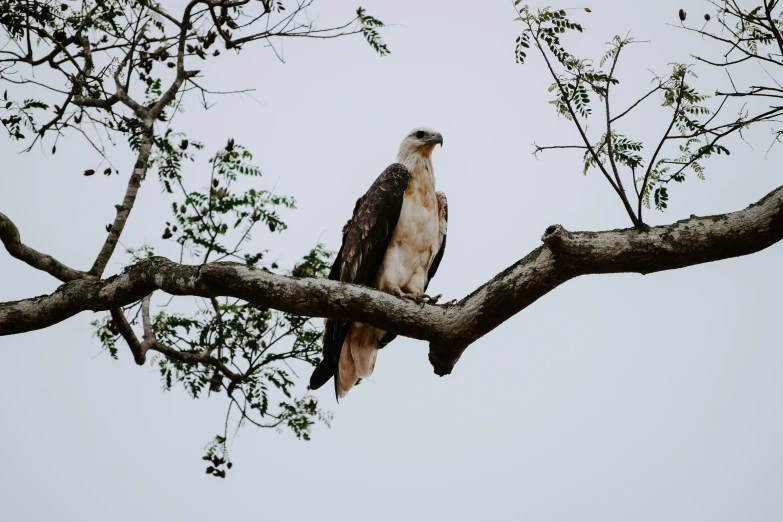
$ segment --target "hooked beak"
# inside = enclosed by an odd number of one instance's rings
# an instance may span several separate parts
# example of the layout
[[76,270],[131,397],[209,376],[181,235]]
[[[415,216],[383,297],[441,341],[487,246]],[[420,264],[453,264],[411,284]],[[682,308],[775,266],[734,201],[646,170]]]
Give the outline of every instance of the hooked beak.
[[443,147],[443,138],[441,134],[440,133],[436,133],[431,136],[431,137],[427,139],[426,144],[439,144]]

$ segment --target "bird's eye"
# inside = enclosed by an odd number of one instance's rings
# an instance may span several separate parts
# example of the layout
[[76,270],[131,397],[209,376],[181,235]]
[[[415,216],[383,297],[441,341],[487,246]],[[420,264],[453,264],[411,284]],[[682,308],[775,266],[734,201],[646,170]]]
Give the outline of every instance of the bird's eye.
[[425,133],[424,131],[420,130],[418,131],[417,131],[415,135],[417,139],[421,139],[424,137]]

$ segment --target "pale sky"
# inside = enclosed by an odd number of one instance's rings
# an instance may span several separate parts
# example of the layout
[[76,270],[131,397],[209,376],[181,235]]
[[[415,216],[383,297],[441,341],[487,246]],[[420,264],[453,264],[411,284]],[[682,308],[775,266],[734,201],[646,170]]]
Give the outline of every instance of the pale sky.
[[[298,441],[289,433],[242,428],[231,449],[235,465],[225,481],[205,476],[200,450],[221,429],[226,402],[218,397],[193,401],[181,390],[162,392],[156,368],[136,366],[126,348],[116,362],[101,352],[88,324],[96,315],[88,312],[46,330],[0,339],[4,370],[0,385],[0,506],[8,521],[417,520],[635,521],[776,521],[783,518],[783,358],[779,338],[782,245],[751,256],[655,275],[588,276],[566,283],[470,347],[449,377],[436,378],[427,359],[427,343],[400,338],[381,352],[374,375],[336,405],[329,385],[315,393],[335,417],[332,427],[316,426],[311,442]],[[361,7],[392,26],[382,32],[393,53],[381,59],[358,36],[334,41],[285,41],[285,65],[260,44],[210,71],[203,83],[217,89],[255,88],[254,98],[225,97],[208,113],[191,104],[178,123],[212,152],[231,136],[254,152],[265,176],[257,184],[297,198],[299,210],[284,214],[290,229],[280,236],[257,234],[252,245],[278,253],[281,266],[290,266],[320,239],[334,251],[356,199],[394,158],[401,138],[412,128],[425,125],[442,133],[446,144],[433,153],[437,186],[449,197],[449,238],[445,258],[429,290],[459,299],[539,245],[544,228],[556,222],[572,230],[600,230],[630,226],[618,199],[597,172],[582,176],[579,152],[549,153],[535,160],[531,144],[574,143],[574,129],[548,105],[550,80],[539,59],[522,66],[514,64],[514,40],[520,31],[510,2],[364,0]],[[88,269],[99,250],[134,161],[120,150],[114,156],[124,176],[84,178],[81,172],[95,160],[76,138],[53,157],[40,151],[19,156],[20,145],[1,139],[0,150],[5,163],[0,184],[0,210],[17,222],[24,242],[78,269]],[[646,43],[628,49],[618,68],[617,111],[649,88],[650,71],[664,74],[670,61],[694,62],[689,53],[710,51],[706,41],[673,27],[680,6],[699,22],[708,5],[705,1],[617,2],[590,0],[591,14],[574,11],[587,30],[574,48],[597,59],[612,35],[629,32]],[[765,156],[770,134],[761,129],[746,136],[753,147],[731,139],[732,156],[708,163],[707,181],[691,180],[672,189],[667,212],[646,211],[650,224],[741,209],[781,184],[780,147]],[[158,240],[170,208],[152,177],[143,187],[122,242],[133,247],[151,240],[161,254],[175,258],[177,251]],[[0,302],[53,292],[58,282],[0,252]],[[620,129],[652,147],[667,118],[653,99]],[[349,18],[358,6],[355,0],[320,2],[324,24]],[[696,86],[708,93],[727,82],[724,73],[699,66]],[[196,181],[207,174],[206,153],[187,172]],[[117,254],[107,270],[119,272],[127,258]],[[179,13],[184,2],[168,0],[163,5]],[[749,67],[747,75],[763,78],[763,70]],[[301,368],[302,387],[310,370]]]

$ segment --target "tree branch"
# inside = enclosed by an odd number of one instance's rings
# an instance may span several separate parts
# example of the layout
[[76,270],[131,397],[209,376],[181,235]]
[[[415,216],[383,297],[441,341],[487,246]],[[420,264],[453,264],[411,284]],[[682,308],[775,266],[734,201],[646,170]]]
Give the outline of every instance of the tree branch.
[[25,245],[21,241],[19,231],[13,222],[4,214],[0,213],[0,240],[4,245],[7,251],[14,257],[37,269],[48,273],[59,280],[65,282],[77,279],[88,277],[87,273],[76,270],[66,266],[49,255],[41,253]]
[[644,176],[640,192],[640,196],[638,202],[638,214],[640,221],[642,218],[642,212],[643,198],[645,194],[650,175],[654,167],[655,169],[655,161],[677,120],[681,105],[683,94],[684,74],[677,89],[677,100],[671,121],[650,160]]
[[627,109],[617,116],[611,117],[610,123],[612,123],[617,120],[618,120],[626,115],[647,98],[657,91],[663,88],[659,85],[658,85],[638,100]]
[[109,311],[116,329],[127,343],[134,357],[135,362],[139,365],[143,365],[146,361],[146,352],[149,347],[140,343],[127,320],[123,312],[120,308],[114,308]]
[[[746,41],[747,39],[740,38],[735,34],[731,33],[737,40],[736,42],[727,38],[720,37],[714,34],[704,31],[687,27],[684,27],[673,25],[675,27],[684,29],[710,38],[714,40],[729,44],[732,46],[729,52],[725,54],[726,58],[732,50],[736,49],[743,53],[746,56],[750,58],[754,58],[781,66],[783,66],[783,62],[773,59],[768,56],[764,56],[750,52],[741,47],[738,42]],[[730,29],[724,25],[728,29]]]
[[534,154],[536,155],[540,152],[545,150],[558,149],[581,149],[586,150],[588,146],[578,145],[566,145],[544,146],[540,146],[534,143],[534,147],[535,149]]
[[117,213],[106,240],[89,273],[100,278],[118,242],[133,206],[142,180],[146,171],[153,141],[151,128],[143,130],[144,136],[141,142],[137,160],[127,186],[125,195],[121,205],[116,205]]
[[[618,188],[618,192],[626,208],[630,213],[633,220],[633,215],[632,208],[627,198],[616,163],[614,156],[612,128],[612,119],[610,113],[610,91],[611,83],[618,60],[623,47],[622,41],[618,46],[613,58],[611,69],[607,78],[604,96],[606,121],[606,134],[607,154]],[[638,226],[642,224],[641,217],[637,216],[639,223],[633,222]]]
[[134,357],[135,362],[139,365],[143,365],[146,361],[146,353],[151,350],[159,352],[171,360],[192,364],[204,364],[214,367],[235,383],[245,380],[252,373],[253,368],[249,369],[247,373],[241,374],[234,373],[218,359],[208,354],[184,352],[163,344],[157,341],[152,330],[149,308],[150,307],[151,293],[142,298],[142,306],[141,310],[143,331],[143,342],[139,341],[120,308],[111,308],[110,313],[113,321],[118,331],[128,345]]
[[[305,316],[341,318],[364,322],[393,333],[430,342],[430,360],[437,375],[449,375],[465,348],[564,282],[582,275],[632,272],[646,274],[756,253],[783,239],[783,186],[745,209],[729,214],[706,217],[695,217],[645,231],[626,229],[597,232],[569,232],[559,225],[549,226],[541,240],[545,243],[450,308],[433,305],[420,305],[370,288],[323,279],[296,279],[234,263],[213,263],[197,266],[182,265],[157,256],[128,267],[122,274],[101,281],[77,280],[64,284],[52,294],[19,301],[0,303],[0,335],[16,334],[48,327],[83,311],[112,310],[137,301],[159,289],[173,295],[189,295],[205,297],[230,296],[265,307]],[[208,356],[163,348],[153,342],[150,348],[183,361],[203,362]]]
[[772,11],[774,8],[774,3],[770,4],[767,0],[764,0],[764,4],[766,20],[769,22],[769,28],[772,32],[778,45],[781,55],[783,55],[783,36],[780,31],[777,25],[777,22],[774,18]]

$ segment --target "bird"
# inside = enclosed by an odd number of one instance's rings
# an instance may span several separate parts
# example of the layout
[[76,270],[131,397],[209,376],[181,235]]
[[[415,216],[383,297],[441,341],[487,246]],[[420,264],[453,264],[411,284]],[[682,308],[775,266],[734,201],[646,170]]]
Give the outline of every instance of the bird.
[[[407,134],[400,144],[396,162],[388,166],[377,178],[364,195],[357,200],[351,217],[342,229],[342,242],[327,279],[366,286],[420,303],[436,303],[438,298],[429,297],[425,292],[440,265],[445,251],[448,215],[447,199],[444,193],[436,191],[432,155],[435,145],[443,146],[443,136],[429,128],[416,128]],[[389,344],[397,336],[367,324],[339,319],[326,319],[322,342],[322,359],[311,374],[309,389],[316,390],[333,378],[336,397],[338,401],[359,381],[370,376],[375,366],[378,350]]]

